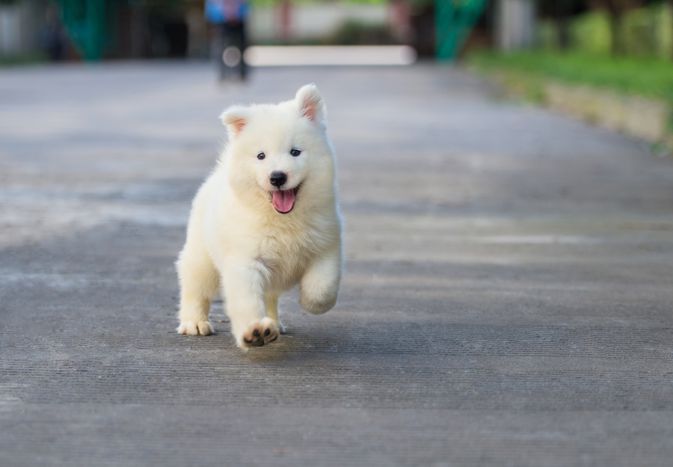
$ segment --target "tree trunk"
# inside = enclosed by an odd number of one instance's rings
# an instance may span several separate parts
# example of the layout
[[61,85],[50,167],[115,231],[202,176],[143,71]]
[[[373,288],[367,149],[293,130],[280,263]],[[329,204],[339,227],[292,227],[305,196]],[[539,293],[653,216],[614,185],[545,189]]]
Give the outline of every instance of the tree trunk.
[[554,3],[553,11],[557,40],[557,45],[560,50],[565,50],[569,49],[571,44],[569,14],[567,2],[559,0]]
[[[668,0],[670,19],[671,17],[671,28],[673,31],[673,0]],[[673,40],[672,38],[670,45],[670,49],[671,59],[673,59]]]
[[624,43],[622,35],[622,24],[623,8],[621,0],[605,0],[605,4],[607,8],[610,18],[609,17],[611,41],[611,50],[613,55],[623,55],[625,51],[624,48]]
[[559,49],[564,51],[569,49],[571,45],[570,28],[570,22],[568,16],[564,14],[560,14],[555,18],[557,35],[557,42]]
[[292,4],[290,0],[282,0],[279,5],[280,35],[283,41],[287,42],[290,38],[291,31],[292,11]]

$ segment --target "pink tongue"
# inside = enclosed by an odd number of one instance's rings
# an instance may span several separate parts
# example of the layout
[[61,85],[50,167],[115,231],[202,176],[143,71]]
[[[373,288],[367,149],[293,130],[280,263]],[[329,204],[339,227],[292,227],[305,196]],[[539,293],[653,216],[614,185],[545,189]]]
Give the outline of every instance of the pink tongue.
[[278,212],[282,213],[286,213],[290,212],[293,208],[295,201],[295,194],[294,190],[286,190],[282,191],[272,191],[272,203],[274,207]]

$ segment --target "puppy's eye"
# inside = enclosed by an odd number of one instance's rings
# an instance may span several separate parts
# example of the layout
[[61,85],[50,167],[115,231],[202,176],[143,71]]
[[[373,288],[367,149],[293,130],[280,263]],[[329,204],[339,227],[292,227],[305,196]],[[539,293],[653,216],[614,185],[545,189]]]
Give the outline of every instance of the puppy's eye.
[[290,151],[290,154],[294,157],[298,157],[301,153],[302,151],[298,149],[294,148],[293,147]]
[[257,159],[261,160],[265,159],[266,156],[264,152],[261,152],[257,154]]

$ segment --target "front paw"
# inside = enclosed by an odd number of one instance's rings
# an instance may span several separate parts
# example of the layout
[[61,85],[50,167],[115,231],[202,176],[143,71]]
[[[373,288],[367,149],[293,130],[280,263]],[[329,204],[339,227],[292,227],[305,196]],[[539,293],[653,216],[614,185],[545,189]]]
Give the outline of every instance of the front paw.
[[213,327],[209,321],[182,321],[178,327],[177,332],[182,335],[190,335],[194,336],[197,335],[206,336],[214,333]]
[[324,297],[319,298],[303,296],[300,297],[300,303],[303,308],[310,313],[315,314],[321,314],[325,313],[333,308],[336,304],[337,298],[335,294],[334,296]]
[[279,329],[273,320],[267,317],[260,320],[255,321],[248,325],[241,335],[236,336],[237,344],[240,348],[246,350],[251,347],[256,347],[265,345],[274,341],[279,337]]

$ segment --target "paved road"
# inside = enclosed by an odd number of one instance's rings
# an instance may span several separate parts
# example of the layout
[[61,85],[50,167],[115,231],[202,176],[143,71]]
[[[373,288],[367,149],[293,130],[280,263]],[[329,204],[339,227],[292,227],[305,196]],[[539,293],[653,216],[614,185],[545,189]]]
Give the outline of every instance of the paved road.
[[[445,68],[321,69],[258,70],[249,86],[215,87],[210,68],[197,63],[2,70],[0,87],[0,466],[15,466],[360,465],[669,466],[673,457],[673,161],[656,158],[639,142],[538,109],[494,99],[489,87],[460,71]],[[317,82],[326,97],[339,164],[346,233],[348,268],[337,309],[321,317],[301,313],[293,296],[282,302],[290,332],[274,345],[243,354],[234,347],[221,308],[215,313],[217,336],[192,339],[174,334],[177,290],[173,262],[181,243],[190,197],[213,163],[224,134],[215,116],[229,103],[283,99],[308,80]]]

